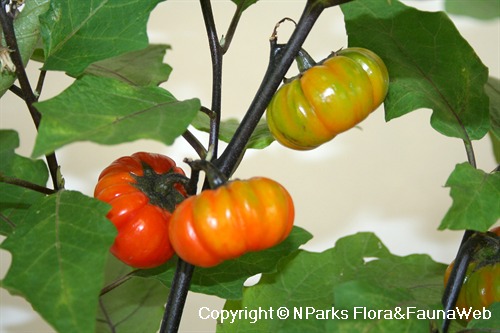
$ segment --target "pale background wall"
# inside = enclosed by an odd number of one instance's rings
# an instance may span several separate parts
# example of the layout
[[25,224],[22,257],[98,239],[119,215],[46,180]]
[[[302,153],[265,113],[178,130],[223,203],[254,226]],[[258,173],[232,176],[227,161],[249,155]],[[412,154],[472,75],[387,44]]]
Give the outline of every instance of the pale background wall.
[[[456,164],[466,161],[464,146],[459,140],[441,136],[429,126],[430,110],[421,110],[385,124],[382,110],[378,110],[362,123],[363,130],[353,130],[340,135],[331,142],[311,152],[294,152],[274,143],[266,150],[249,152],[235,175],[241,179],[259,175],[273,178],[285,185],[294,197],[297,213],[296,224],[314,233],[314,239],[304,247],[309,250],[318,251],[331,247],[338,238],[359,231],[374,231],[394,254],[404,255],[412,253],[427,253],[439,262],[449,262],[454,257],[462,232],[437,231],[438,224],[451,204],[449,189],[442,187]],[[174,69],[170,80],[163,86],[180,99],[199,97],[204,105],[209,106],[211,77],[210,58],[198,0],[172,0],[160,4],[152,16],[149,28],[151,42],[172,44],[173,49],[167,53],[166,60]],[[268,38],[276,22],[287,15],[298,20],[305,0],[262,0],[245,12],[230,49],[224,59],[223,102],[223,117],[241,117],[251,100],[265,70],[268,58]],[[151,141],[142,141],[116,146],[100,146],[89,143],[72,144],[57,152],[67,187],[91,195],[99,171],[117,157],[141,150],[164,153],[181,161],[185,157],[196,157],[195,152],[181,138],[170,148]],[[458,28],[490,70],[490,75],[500,78],[500,20],[483,22],[460,17],[452,17]],[[342,17],[339,8],[330,8],[321,16],[305,44],[305,48],[318,59],[347,44]],[[0,332],[53,332],[30,309],[29,304],[1,289]],[[1,128],[13,128],[20,132],[21,146],[17,153],[29,156],[34,143],[34,129],[24,104],[9,91],[0,101]],[[203,295],[190,294],[181,327],[181,331],[212,331],[216,322],[199,320],[197,310],[202,306],[222,308],[223,300]],[[496,166],[488,138],[474,143],[478,167],[489,172]],[[225,33],[234,9],[231,1],[212,1],[219,34]],[[57,94],[70,84],[71,80],[59,73],[49,73],[41,99],[47,99]],[[434,11],[443,9],[443,0],[414,0],[404,2],[420,9]],[[1,269],[0,277],[4,276],[10,262],[10,253],[0,250]],[[280,30],[280,42],[286,41],[292,26],[285,24]],[[32,63],[28,68],[35,81],[38,64]]]

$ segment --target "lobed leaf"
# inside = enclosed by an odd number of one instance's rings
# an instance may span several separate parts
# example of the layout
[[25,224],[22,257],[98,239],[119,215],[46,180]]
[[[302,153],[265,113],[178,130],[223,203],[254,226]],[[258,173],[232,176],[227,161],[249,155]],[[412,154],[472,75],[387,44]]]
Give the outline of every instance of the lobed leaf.
[[[246,146],[247,149],[262,149],[270,145],[274,141],[274,137],[270,132],[265,119],[261,119],[252,134]],[[220,122],[219,139],[225,142],[230,142],[240,123],[237,119],[231,118]],[[205,114],[200,112],[193,120],[192,125],[199,130],[209,133],[210,129],[210,118]]]
[[40,17],[44,45],[45,63],[43,67],[46,70],[58,70],[65,71],[74,76],[79,75],[88,65],[97,61],[109,58],[131,51],[145,48],[149,44],[146,29],[150,13],[161,0],[142,1],[138,0],[96,0],[92,1],[70,0],[52,0],[50,4],[50,9]]
[[[227,320],[217,326],[218,332],[388,332],[428,332],[432,321],[413,318],[406,320],[364,320],[359,316],[355,319],[355,307],[396,311],[398,306],[405,310],[409,305],[421,309],[433,309],[439,307],[443,286],[442,277],[446,266],[434,262],[426,255],[413,255],[402,257],[392,255],[376,236],[370,233],[360,233],[337,240],[336,246],[321,253],[301,251],[284,259],[279,263],[277,272],[263,275],[258,284],[244,289],[242,301],[226,301],[225,310],[256,311],[274,309],[274,317],[253,322],[246,316],[236,316],[234,323]],[[289,317],[280,319],[276,317],[278,309],[288,309]]]
[[[23,64],[26,66],[32,53],[35,49],[40,38],[40,24],[38,16],[46,12],[49,7],[49,0],[34,0],[30,1],[26,1],[23,11],[15,18],[14,25],[14,29]],[[0,98],[6,92],[16,79],[15,74],[4,71],[5,72],[0,72]],[[3,32],[0,26],[0,35],[2,38],[2,45],[5,45]]]
[[[194,272],[191,282],[190,291],[216,296],[227,299],[240,299],[242,296],[242,290],[244,282],[249,278],[257,274],[265,272],[271,272],[275,270],[278,263],[281,259],[297,250],[298,247],[311,239],[311,235],[307,231],[295,226],[287,239],[274,247],[264,251],[254,252],[248,253],[237,259],[224,262],[217,266],[210,268],[205,268],[197,267]],[[170,260],[167,264],[157,269],[138,271],[136,275],[144,277],[152,277],[157,279],[169,287],[173,279],[175,268],[175,261]]]
[[24,219],[0,246],[12,253],[12,264],[1,285],[11,293],[23,296],[43,318],[59,332],[94,332],[98,303],[98,297],[104,281],[104,267],[108,253],[116,234],[115,228],[105,217],[110,206],[97,200],[85,196],[78,192],[64,190],[53,195],[43,198],[30,207]]
[[380,56],[388,67],[390,78],[390,88],[384,104],[386,116],[388,121],[420,108],[432,108],[431,124],[433,128],[444,135],[469,140],[481,139],[490,129],[488,110],[488,98],[484,90],[488,77],[488,70],[482,63],[472,48],[460,34],[450,19],[442,12],[425,12],[407,6],[396,0],[364,0],[349,3],[341,6],[344,13],[349,46],[357,46],[371,49]]
[[142,139],[152,139],[169,145],[184,132],[200,108],[200,102],[196,99],[181,101],[176,100],[169,92],[159,87],[150,86],[144,87],[131,86],[120,81],[107,78],[84,75],[59,95],[47,101],[36,103],[36,107],[42,113],[42,120],[32,156],[37,156],[48,153],[70,143],[81,141],[91,141],[97,143],[110,145]]
[[[6,176],[27,181],[44,187],[48,179],[48,172],[45,163],[41,160],[34,160],[16,154],[15,149],[19,147],[19,140],[18,133],[12,130],[0,130],[0,176]],[[44,196],[43,194],[22,187],[0,182],[0,214],[2,215],[0,221],[0,235],[7,235],[12,232],[19,221],[21,221],[31,205]]]
[[141,86],[158,85],[163,82],[167,81],[172,70],[170,66],[162,62],[167,49],[171,47],[167,45],[149,45],[147,48],[136,51],[129,52],[115,57],[96,62],[90,65],[84,70],[84,74],[89,74],[97,76],[112,78],[122,81],[131,85]]
[[439,229],[446,229],[459,230],[470,229],[485,232],[500,219],[500,172],[486,173],[484,171],[473,168],[469,163],[463,163],[457,165],[447,181],[445,186],[451,188],[450,194],[453,199],[453,203],[440,224]]

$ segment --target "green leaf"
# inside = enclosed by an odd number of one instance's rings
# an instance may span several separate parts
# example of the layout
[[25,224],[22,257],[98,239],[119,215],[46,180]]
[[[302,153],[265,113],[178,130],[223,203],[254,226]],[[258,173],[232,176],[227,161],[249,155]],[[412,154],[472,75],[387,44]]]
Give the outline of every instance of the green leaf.
[[46,101],[36,103],[36,107],[42,113],[42,119],[34,149],[33,156],[37,156],[51,152],[67,144],[79,141],[89,141],[109,145],[133,141],[140,139],[153,139],[169,145],[184,132],[200,108],[200,102],[196,99],[181,101],[176,100],[169,92],[161,88],[152,86],[144,87],[131,86],[120,81],[112,79],[85,75],[56,97]]
[[[312,236],[306,231],[298,227],[294,227],[290,235],[286,240],[274,247],[264,251],[254,252],[248,253],[237,259],[224,262],[217,266],[210,268],[196,268],[192,277],[190,291],[217,296],[221,298],[230,299],[237,299],[241,298],[242,294],[243,283],[250,277],[263,272],[271,272],[275,270],[278,263],[281,259],[297,250],[298,247],[308,241]],[[146,277],[152,277],[158,279],[167,286],[170,286],[175,270],[175,261],[171,260],[167,264],[157,269],[138,271],[136,275]]]
[[[101,296],[101,300],[99,312],[97,319],[96,333],[123,333],[127,332],[140,333],[156,333],[160,324],[168,294],[168,288],[158,281],[153,279],[145,279],[134,277]],[[120,262],[110,254],[106,269],[107,275],[107,285],[117,282],[130,271],[129,267]]]
[[494,155],[497,162],[500,163],[500,80],[494,77],[490,77],[485,87],[485,90],[489,97],[490,103],[490,113],[491,129],[489,133],[492,141]]
[[500,5],[498,1],[494,0],[476,0],[472,1],[468,0],[445,0],[445,10],[451,14],[458,15],[468,16],[479,19],[485,20],[494,19],[500,17]]
[[500,164],[500,139],[494,135],[490,132],[489,135],[492,142],[493,152],[496,162]]
[[[35,1],[26,1],[24,9],[15,19],[14,24],[14,28],[20,52],[24,65],[26,66],[30,57],[34,50],[40,37],[40,24],[38,16],[47,11],[49,7],[49,0],[37,0]],[[14,82],[16,78],[13,73],[4,72],[0,72],[0,98],[5,93]],[[0,34],[2,37],[2,45],[6,45],[1,27],[0,28]]]
[[[477,332],[493,332],[500,327],[500,302],[495,302],[488,307],[488,311],[491,313],[486,313],[482,318],[474,319],[468,324],[467,329],[471,329],[472,331],[477,330]],[[488,317],[491,315],[490,319]]]
[[[34,160],[15,154],[15,149],[19,147],[19,138],[17,132],[10,130],[0,130],[0,175],[28,181],[44,187],[48,179],[48,172],[45,163],[41,160]],[[14,226],[22,219],[30,206],[45,195],[29,189],[5,183],[0,183],[0,212],[3,216],[0,220],[0,234],[5,235],[9,234],[14,230]]]
[[[417,310],[438,310],[425,304],[420,304],[411,297],[405,289],[393,288],[386,286],[382,287],[371,282],[372,281],[353,280],[339,285],[334,288],[334,292],[335,304],[342,304],[342,309],[344,309],[349,316],[348,320],[334,321],[327,323],[328,331],[335,332],[361,332],[365,330],[376,323],[376,327],[369,332],[429,332],[429,326],[432,325],[435,329],[439,324],[427,320],[419,319]],[[438,297],[434,297],[435,301],[438,301]]]
[[500,176],[500,172],[486,173],[484,171],[473,168],[469,163],[463,163],[457,165],[447,181],[445,186],[451,188],[450,194],[453,199],[453,203],[440,224],[439,229],[463,230],[468,229],[484,232],[488,230],[491,226],[499,220],[500,216]]
[[[411,332],[429,332],[429,325],[436,326],[432,321],[413,318],[409,320],[359,320],[354,318],[355,313],[363,308],[395,311],[411,306],[421,309],[433,309],[438,307],[443,289],[442,278],[446,265],[434,263],[428,255],[413,255],[402,257],[392,255],[376,236],[370,233],[360,233],[337,240],[336,246],[321,253],[316,253],[300,250],[295,255],[287,257],[279,263],[277,272],[264,274],[257,285],[245,288],[242,301],[227,301],[224,310],[243,311],[243,315],[237,316],[232,324],[227,320],[218,325],[217,332]],[[273,312],[274,317],[252,323],[250,318],[243,316],[251,310]],[[281,319],[277,317],[279,309],[287,309],[289,316]]]
[[30,208],[23,221],[16,229],[0,246],[12,253],[12,264],[1,285],[12,293],[25,297],[39,314],[59,332],[94,332],[98,303],[98,297],[104,281],[104,268],[109,249],[113,242],[116,234],[115,227],[104,217],[109,209],[109,205],[76,192],[64,190],[44,198]]
[[52,0],[49,11],[40,17],[42,28],[42,37],[44,41],[44,51],[46,60],[43,69],[48,70],[58,70],[65,71],[74,76],[78,75],[91,63],[116,56],[130,51],[142,49],[148,46],[148,39],[146,31],[147,23],[150,13],[161,0],[142,1],[138,0],[98,0],[92,1],[70,0]]
[[238,6],[241,7],[241,11],[245,10],[249,7],[257,2],[259,0],[230,0]]
[[163,82],[167,81],[172,69],[169,65],[162,63],[167,49],[171,48],[167,45],[150,45],[146,48],[138,51],[134,51],[108,59],[93,63],[85,69],[84,74],[89,74],[116,79],[132,85],[142,86],[157,85]]
[[[270,132],[265,119],[261,119],[249,140],[246,147],[248,149],[262,149],[270,145],[274,140],[274,138]],[[232,118],[220,122],[219,139],[225,142],[230,142],[240,123],[237,119]],[[210,118],[204,113],[200,112],[193,120],[192,125],[197,129],[209,133],[210,129]]]
[[384,104],[387,121],[421,108],[432,108],[431,124],[433,128],[444,135],[469,140],[481,139],[489,131],[488,98],[484,90],[488,77],[488,71],[475,53],[473,49],[461,35],[448,17],[442,12],[424,12],[405,5],[396,0],[362,0],[349,3],[341,6],[344,13],[349,46],[357,46],[371,49],[380,56],[388,67],[390,78],[390,88]]

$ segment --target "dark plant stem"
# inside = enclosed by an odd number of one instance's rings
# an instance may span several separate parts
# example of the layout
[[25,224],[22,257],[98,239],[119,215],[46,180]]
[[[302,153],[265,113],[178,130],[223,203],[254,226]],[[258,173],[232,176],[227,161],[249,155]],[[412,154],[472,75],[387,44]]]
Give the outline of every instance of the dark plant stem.
[[[200,0],[200,4],[206,28],[212,62],[212,101],[210,111],[202,107],[202,111],[208,114],[210,118],[209,149],[212,155],[212,158],[216,158],[218,153],[218,143],[221,114],[222,86],[222,66],[223,50],[219,42],[212,10],[211,4],[209,0]],[[160,333],[173,332],[177,332],[179,327],[193,272],[195,267],[179,258],[169,294],[165,311],[160,330]],[[192,180],[188,185],[188,192],[191,196],[196,193],[196,185],[199,175],[199,170],[193,170],[192,175]],[[184,136],[197,151],[199,156],[202,158],[207,158],[207,151],[200,149],[198,144],[193,145],[193,137],[185,133]]]
[[194,270],[194,266],[186,262],[179,258],[178,261],[175,273],[171,286],[170,292],[166,306],[166,310],[162,322],[159,333],[174,333],[178,331],[181,319],[191,280]]
[[138,271],[136,270],[135,270],[131,272],[123,276],[122,276],[103,288],[102,288],[100,293],[99,296],[103,296],[104,295],[131,279],[133,275]]
[[6,42],[8,49],[12,50],[11,59],[16,68],[16,75],[23,92],[24,99],[28,107],[34,123],[37,129],[39,126],[41,117],[40,113],[31,105],[36,101],[36,97],[33,92],[31,86],[24,68],[24,65],[21,58],[20,52],[15,34],[13,23],[13,18],[6,13],[4,7],[0,5],[0,19]]
[[215,117],[210,117],[210,125],[209,144],[212,148],[213,156],[215,158],[218,152],[218,140],[221,115],[222,85],[222,64],[223,52],[220,44],[218,38],[214,19],[211,4],[209,0],[200,0],[200,3],[204,20],[207,33],[212,63],[212,98],[211,111],[215,113]]
[[244,1],[243,1],[239,3],[238,4],[234,14],[229,27],[225,36],[224,37],[224,41],[222,47],[222,53],[225,54],[229,48],[230,45],[235,33],[238,24],[242,14],[244,10],[243,3],[244,5]]
[[206,175],[208,185],[210,189],[214,189],[223,185],[228,181],[227,177],[223,174],[210,162],[206,160],[200,159],[202,160],[195,160],[185,159],[184,162],[188,164],[191,168],[194,174],[195,173],[200,171],[204,171]]
[[314,1],[308,1],[301,17],[289,41],[278,57],[273,50],[276,40],[271,39],[271,58],[263,80],[252,102],[241,123],[227,147],[218,160],[214,161],[220,169],[228,178],[233,172],[245,150],[245,147],[250,137],[264,113],[272,97],[279,86],[282,80],[316,21],[325,7],[319,5]]
[[54,194],[56,191],[40,185],[24,180],[12,177],[6,176],[2,174],[0,174],[0,182],[3,182],[9,184],[14,185],[35,191],[44,194],[51,195],[49,194]]
[[21,88],[15,85],[13,85],[9,87],[9,90],[19,97],[24,100],[24,96],[23,92]]
[[198,139],[188,130],[186,130],[182,135],[185,140],[191,145],[201,159],[203,159],[206,157],[207,153],[206,149],[204,147]]
[[[470,237],[465,240],[460,247],[449,276],[448,282],[443,293],[442,302],[445,313],[446,312],[454,307],[458,298],[469,265],[478,251],[492,241],[491,238],[481,233],[477,233],[473,232]],[[446,333],[448,330],[450,322],[446,317],[442,325],[442,332]]]
[[[10,55],[12,61],[16,68],[16,75],[22,90],[22,98],[24,99],[36,127],[38,131],[41,119],[41,115],[33,105],[39,98],[34,94],[27,76],[21,56],[15,33],[13,22],[13,18],[7,14],[4,7],[0,5],[0,21],[4,34],[5,39],[8,49],[13,51]],[[51,152],[46,158],[53,184],[55,190],[59,190],[60,186],[57,175],[58,167],[57,159],[55,154]],[[41,86],[44,79],[40,79],[37,90],[41,91]],[[45,74],[41,74],[42,78]]]
[[[445,287],[445,291],[443,297],[443,303],[445,310],[454,306],[458,297],[461,285],[463,281],[463,277],[459,280],[460,282],[458,286],[452,286],[452,284],[458,284],[450,278]],[[468,135],[466,128],[462,124],[459,118],[456,117],[458,122],[462,127],[465,137],[463,140],[467,156],[468,162],[472,167],[477,168],[474,150],[473,147],[472,142]],[[462,260],[461,256],[462,258],[464,252],[463,250],[467,243],[473,236],[477,234],[474,230],[465,230],[460,244],[459,249],[455,258],[455,262]],[[443,323],[443,332],[446,333],[448,330],[449,323],[446,319]],[[458,291],[454,290],[458,287]],[[466,265],[465,270],[468,269]],[[452,269],[455,270],[455,267]],[[468,260],[467,263],[468,266]]]
[[[466,131],[464,127],[465,136],[466,134],[466,139],[463,140],[465,147],[469,164],[475,168],[477,168],[474,151],[473,148],[471,140],[470,140]],[[460,246],[461,248],[465,242],[474,234],[474,231],[470,230],[465,230]]]
[[477,168],[475,156],[472,143],[468,136],[466,130],[465,132],[466,136],[467,136],[465,141],[464,139],[464,143],[466,151],[468,162],[475,168]]
[[[270,100],[276,90],[317,19],[325,7],[314,0],[308,1],[295,31],[286,47],[277,46],[275,38],[271,43],[271,57],[267,72],[259,89],[250,107],[231,142],[224,153],[226,155],[217,161],[217,150],[221,112],[222,72],[222,57],[228,48],[233,36],[243,8],[238,7],[231,23],[226,40],[222,48],[219,42],[212,11],[210,0],[200,0],[201,7],[208,37],[213,69],[211,112],[215,114],[210,115],[210,125],[209,150],[217,163],[215,166],[221,169],[223,176],[229,177],[242,157],[247,143]],[[194,270],[194,266],[179,258],[159,333],[177,332]],[[193,170],[193,174],[199,172],[199,170]],[[339,0],[343,2],[350,0]]]
[[36,96],[37,100],[41,94],[44,82],[46,75],[46,70],[40,70],[40,73],[37,85],[35,91]]

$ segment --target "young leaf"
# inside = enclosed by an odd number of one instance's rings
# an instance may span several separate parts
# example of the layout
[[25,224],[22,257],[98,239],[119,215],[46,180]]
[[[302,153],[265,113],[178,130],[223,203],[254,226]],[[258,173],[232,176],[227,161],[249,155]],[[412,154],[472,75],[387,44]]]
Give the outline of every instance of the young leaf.
[[49,11],[40,17],[44,45],[45,61],[43,68],[47,70],[58,70],[65,71],[74,76],[78,75],[91,63],[116,56],[130,51],[142,49],[148,45],[148,40],[146,29],[149,14],[161,0],[140,1],[134,0],[98,0],[92,1],[70,0],[52,0]]
[[259,0],[230,0],[238,6],[240,6],[242,11],[246,9],[257,2]]
[[[224,262],[217,266],[210,268],[196,268],[192,277],[190,290],[196,292],[212,295],[228,299],[240,299],[242,296],[243,283],[250,277],[263,272],[274,272],[280,259],[296,251],[299,246],[311,239],[311,235],[306,231],[298,227],[294,227],[291,234],[286,240],[274,247],[264,251],[248,253],[237,259]],[[138,271],[136,275],[147,277],[152,277],[158,279],[167,286],[170,286],[172,280],[174,275],[175,265],[175,261],[170,260],[168,264],[157,269]]]
[[453,199],[453,203],[440,224],[439,229],[446,229],[459,230],[470,229],[485,232],[495,223],[500,219],[500,172],[486,173],[484,171],[473,168],[469,163],[463,163],[457,165],[447,181],[445,186],[451,188],[450,194]]
[[[270,145],[274,140],[274,138],[270,132],[265,119],[261,119],[249,140],[246,147],[248,149],[262,149]],[[225,142],[229,142],[233,136],[240,123],[237,119],[232,118],[220,122],[219,139]],[[210,118],[204,113],[200,112],[193,120],[194,121],[190,124],[197,129],[208,133],[210,130]]]
[[162,63],[167,49],[171,47],[167,45],[150,45],[146,48],[138,51],[134,51],[118,56],[91,64],[85,69],[84,74],[91,74],[97,76],[112,78],[122,81],[131,85],[141,86],[158,85],[163,82],[167,81],[172,69],[169,65]]
[[468,0],[445,0],[445,9],[448,13],[456,15],[462,15],[484,20],[493,19],[500,17],[499,5],[498,1],[486,0],[476,0],[472,2]]
[[[48,174],[46,164],[41,160],[34,160],[15,154],[15,149],[19,147],[19,138],[17,132],[10,130],[0,130],[0,176],[5,176],[20,179],[44,187],[48,179]],[[9,234],[14,230],[14,226],[21,220],[28,209],[32,204],[44,196],[44,194],[22,187],[0,182],[0,213],[2,216],[0,220],[0,234],[5,235]]]
[[[289,256],[279,263],[277,272],[263,275],[258,284],[244,289],[242,301],[228,301],[224,308],[228,310],[256,311],[265,310],[274,311],[274,317],[252,322],[251,318],[240,315],[231,324],[228,319],[217,326],[217,332],[251,331],[259,332],[429,332],[430,320],[407,320],[355,320],[353,315],[363,307],[394,311],[410,306],[425,309],[438,307],[443,289],[442,277],[446,266],[434,262],[426,255],[413,255],[402,257],[392,255],[376,236],[370,233],[361,233],[338,240],[334,248],[318,253],[299,250],[294,256]],[[282,315],[288,311],[288,317],[278,317],[278,309]]]
[[[39,0],[37,1],[26,1],[24,9],[15,19],[14,24],[14,28],[18,45],[23,62],[25,66],[34,50],[40,37],[40,23],[38,17],[41,14],[47,11],[49,7],[49,0]],[[16,78],[14,73],[0,72],[0,98],[5,93],[14,82]],[[2,45],[5,45],[3,38],[3,33],[0,26],[0,35],[2,38]]]
[[184,132],[200,108],[200,102],[196,99],[181,101],[176,100],[169,92],[159,87],[150,86],[146,87],[132,86],[117,80],[89,75],[85,75],[56,97],[46,101],[36,103],[36,107],[42,113],[42,119],[34,149],[33,156],[37,156],[51,152],[67,144],[78,141],[89,141],[110,145],[142,139],[153,139],[169,145],[173,143],[176,138]]
[[[168,289],[157,280],[149,279],[144,279],[134,277],[101,296],[100,301],[99,313],[97,319],[96,333],[120,333],[124,332],[145,333],[156,333],[160,324],[164,309],[164,305],[168,295]],[[130,270],[129,268],[110,255],[106,271],[107,273],[106,284],[112,283],[114,280]]]
[[16,229],[0,246],[12,253],[12,264],[1,285],[13,294],[21,295],[27,299],[38,313],[59,332],[94,332],[98,301],[98,296],[104,281],[104,267],[109,249],[113,242],[116,234],[115,227],[104,217],[109,209],[108,205],[77,192],[63,190],[54,195],[48,196],[32,206],[22,222]]
[[488,72],[472,48],[460,34],[449,18],[442,12],[424,12],[405,5],[396,0],[366,0],[352,2],[341,6],[344,13],[349,46],[357,46],[371,49],[383,59],[389,70],[390,80],[389,92],[384,104],[387,121],[421,108],[429,108],[433,110],[431,124],[433,128],[444,135],[463,139],[468,141],[482,138],[489,131],[488,98],[483,89],[488,77]]

